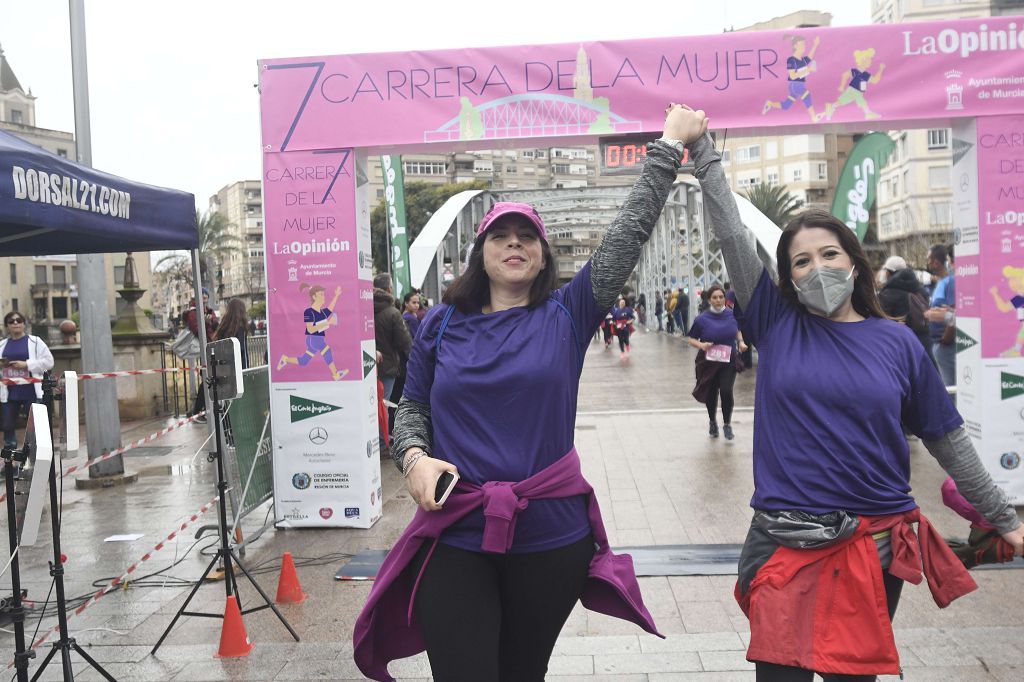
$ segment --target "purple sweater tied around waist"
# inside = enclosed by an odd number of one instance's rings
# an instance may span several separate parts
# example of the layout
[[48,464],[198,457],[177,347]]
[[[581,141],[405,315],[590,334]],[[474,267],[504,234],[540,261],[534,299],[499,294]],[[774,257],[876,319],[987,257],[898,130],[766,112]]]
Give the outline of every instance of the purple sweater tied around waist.
[[432,552],[441,533],[449,526],[482,505],[486,519],[482,550],[504,554],[512,544],[517,514],[528,506],[530,500],[588,495],[588,516],[596,549],[580,602],[588,609],[635,623],[646,631],[661,637],[650,614],[644,605],[630,554],[615,555],[611,552],[594,490],[583,477],[578,452],[573,448],[559,460],[536,474],[518,483],[492,482],[479,486],[460,481],[441,511],[429,512],[418,509],[414,517],[385,559],[354,629],[354,661],[365,676],[381,682],[394,682],[386,667],[390,661],[415,655],[426,649],[413,613],[413,601],[422,571],[417,575],[406,569],[425,541],[430,543]]

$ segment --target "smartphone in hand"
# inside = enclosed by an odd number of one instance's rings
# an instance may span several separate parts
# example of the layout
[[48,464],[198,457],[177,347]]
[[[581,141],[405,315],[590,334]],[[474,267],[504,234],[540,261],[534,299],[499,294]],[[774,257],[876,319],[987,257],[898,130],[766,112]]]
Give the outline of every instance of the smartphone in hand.
[[444,471],[438,479],[435,489],[434,498],[435,503],[442,506],[447,499],[457,483],[459,479],[459,474],[448,471]]

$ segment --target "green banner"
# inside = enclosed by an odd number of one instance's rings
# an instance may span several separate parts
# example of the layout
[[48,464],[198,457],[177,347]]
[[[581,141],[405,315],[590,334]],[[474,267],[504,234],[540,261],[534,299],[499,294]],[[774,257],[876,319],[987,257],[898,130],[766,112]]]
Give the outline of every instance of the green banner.
[[381,156],[383,178],[385,187],[384,194],[390,247],[388,258],[394,286],[395,297],[400,303],[404,296],[411,288],[411,277],[409,265],[409,245],[407,231],[407,222],[404,195],[404,176],[401,155]]
[[852,149],[841,172],[831,210],[832,214],[846,223],[851,230],[855,231],[859,240],[863,241],[867,232],[870,210],[876,200],[877,188],[877,174],[886,163],[896,144],[886,133],[874,132],[863,136]]

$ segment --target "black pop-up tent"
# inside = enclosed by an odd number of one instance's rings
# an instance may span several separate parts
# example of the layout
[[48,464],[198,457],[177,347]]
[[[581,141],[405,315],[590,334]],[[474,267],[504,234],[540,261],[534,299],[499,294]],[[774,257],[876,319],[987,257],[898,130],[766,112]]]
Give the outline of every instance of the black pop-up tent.
[[0,256],[196,249],[199,245],[193,194],[137,183],[80,165],[46,151],[4,131],[0,131]]

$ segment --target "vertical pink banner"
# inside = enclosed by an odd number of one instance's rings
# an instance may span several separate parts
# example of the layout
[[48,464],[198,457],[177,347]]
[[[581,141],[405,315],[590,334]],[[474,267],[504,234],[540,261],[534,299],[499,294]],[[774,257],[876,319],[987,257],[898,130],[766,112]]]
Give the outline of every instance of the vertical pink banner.
[[977,122],[981,272],[980,306],[982,322],[982,358],[1021,357],[1024,344],[1024,115],[979,118]]
[[358,275],[360,270],[355,214],[354,157],[349,149],[322,152],[265,153],[264,161],[265,256],[267,268],[271,374],[272,381],[299,382],[342,380],[362,380],[360,340],[372,337],[372,327],[367,329]]

